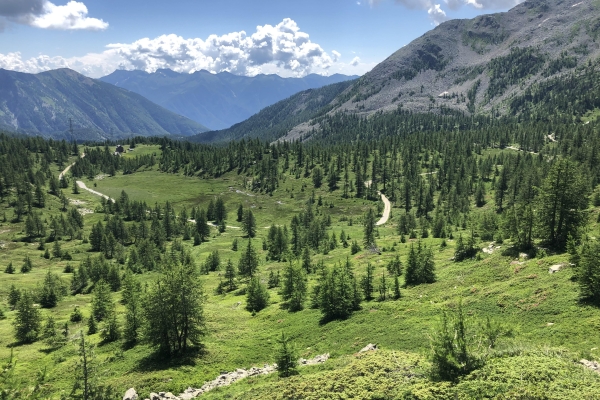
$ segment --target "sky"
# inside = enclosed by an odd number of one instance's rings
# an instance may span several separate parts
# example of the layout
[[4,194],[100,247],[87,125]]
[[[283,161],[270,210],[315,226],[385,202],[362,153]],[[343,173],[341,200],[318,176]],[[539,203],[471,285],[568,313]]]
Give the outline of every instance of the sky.
[[226,71],[238,75],[276,74],[286,77],[301,77],[311,73],[326,75],[336,74],[362,75],[399,49],[444,21],[457,18],[471,18],[486,13],[506,11],[524,0],[218,0],[0,0],[0,68],[32,73],[67,67],[93,78],[105,76],[117,69],[153,71],[164,68],[186,73],[205,70],[215,73]]

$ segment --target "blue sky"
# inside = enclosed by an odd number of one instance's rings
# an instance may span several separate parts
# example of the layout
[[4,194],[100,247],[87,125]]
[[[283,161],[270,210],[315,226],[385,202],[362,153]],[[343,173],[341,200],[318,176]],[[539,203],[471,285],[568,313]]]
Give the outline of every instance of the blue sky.
[[221,0],[217,2],[202,0],[70,0],[0,0],[0,68],[36,72],[61,67],[69,67],[92,77],[102,76],[117,68],[142,69],[151,72],[158,68],[169,68],[183,72],[205,69],[215,72],[228,71],[238,74],[277,73],[283,76],[300,76],[310,73],[330,74],[334,73],[363,74],[404,45],[447,19],[470,18],[484,13],[505,11],[523,0],[372,0]]

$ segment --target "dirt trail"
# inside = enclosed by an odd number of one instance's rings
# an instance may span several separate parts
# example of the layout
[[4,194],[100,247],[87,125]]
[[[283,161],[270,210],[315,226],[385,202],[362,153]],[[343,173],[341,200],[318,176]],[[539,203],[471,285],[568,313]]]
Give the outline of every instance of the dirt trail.
[[[384,204],[384,210],[381,218],[376,224],[376,226],[380,226],[386,224],[389,219],[391,212],[391,204],[388,198],[383,194],[379,191],[378,192],[379,196],[380,195],[382,200]],[[368,187],[371,185],[372,181],[366,181],[364,185]]]
[[84,182],[80,181],[76,181],[78,187],[89,192],[93,194],[104,198],[114,203],[116,201],[115,200],[106,195],[91,189],[86,186]]
[[[93,194],[104,198],[114,203],[116,201],[115,200],[106,195],[91,189],[87,187],[83,181],[76,181],[77,186],[82,189],[87,191]],[[68,172],[75,163],[73,163],[69,165],[59,174],[59,180]],[[81,158],[85,157],[85,153],[81,153]]]

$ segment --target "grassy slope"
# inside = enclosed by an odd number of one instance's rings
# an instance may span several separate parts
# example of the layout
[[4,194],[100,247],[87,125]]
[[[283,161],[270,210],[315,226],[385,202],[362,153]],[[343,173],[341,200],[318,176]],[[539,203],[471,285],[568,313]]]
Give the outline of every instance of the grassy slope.
[[[327,352],[333,356],[332,366],[350,362],[345,356],[354,353],[368,343],[378,343],[382,348],[414,353],[411,357],[425,357],[429,344],[429,336],[442,310],[462,297],[472,322],[491,316],[513,327],[515,337],[509,343],[527,348],[560,347],[567,350],[570,357],[596,358],[600,310],[579,303],[577,285],[570,280],[572,273],[569,268],[553,275],[548,274],[548,266],[566,261],[564,254],[529,260],[522,265],[510,264],[516,259],[499,251],[480,260],[457,263],[450,262],[455,242],[449,240],[447,249],[440,249],[441,239],[425,239],[427,245],[434,246],[438,279],[435,284],[403,289],[401,301],[363,303],[363,308],[348,320],[319,325],[320,313],[316,310],[306,310],[295,314],[282,310],[276,290],[271,290],[272,304],[254,317],[244,310],[245,297],[232,294],[215,296],[214,291],[220,279],[219,273],[214,273],[204,279],[208,297],[205,309],[209,330],[203,353],[172,363],[152,358],[150,349],[143,345],[123,351],[119,344],[101,345],[96,350],[103,379],[114,384],[123,392],[133,385],[144,395],[152,391],[180,392],[188,386],[198,386],[218,375],[221,371],[273,362],[276,336],[283,330],[292,338],[304,358]],[[260,229],[253,245],[258,249],[271,223],[288,224],[292,216],[301,210],[313,186],[304,178],[308,190],[301,191],[301,183],[288,175],[273,197],[250,193],[243,186],[243,178],[233,173],[212,181],[147,171],[125,176],[120,175],[96,181],[96,190],[116,197],[124,188],[132,199],[145,200],[150,204],[171,200],[176,207],[198,205],[205,208],[211,196],[223,194],[229,214],[228,225],[239,226],[235,219],[235,211],[239,202],[253,209]],[[41,258],[35,244],[9,242],[23,236],[22,226],[3,222],[0,227],[0,239],[7,244],[0,251],[1,269],[11,261],[19,269],[25,254],[30,254],[36,267],[31,274],[0,275],[0,298],[4,301],[11,282],[22,288],[32,288],[41,281],[47,268],[60,274],[67,283],[70,275],[61,273],[66,262],[51,262]],[[32,345],[15,347],[19,375],[30,383],[38,369],[47,366],[48,384],[53,393],[70,389],[73,366],[77,358],[75,343],[52,352],[39,342]],[[325,204],[334,203],[334,208],[323,207],[321,211],[332,214],[333,230],[338,237],[342,229],[354,239],[362,239],[362,229],[357,220],[372,203],[354,199],[342,200],[339,191],[331,194],[322,189],[315,193],[322,196]],[[242,235],[239,230],[229,229],[219,236],[214,229],[210,242],[191,249],[199,265],[214,248],[220,249],[222,263],[230,257],[236,264],[240,254],[231,250],[231,240]],[[88,294],[63,299],[55,309],[42,311],[43,315],[53,314],[58,324],[66,322],[74,306],[79,304],[86,319],[90,312]],[[376,266],[376,276],[380,276],[387,262],[396,253],[388,251],[378,255],[362,252],[350,258],[360,276],[369,261]],[[394,245],[404,262],[409,244],[400,244],[393,216],[391,222],[379,229],[379,246],[389,249]],[[0,359],[6,359],[10,353],[14,312],[8,312],[6,320],[0,321]],[[341,247],[325,255],[314,255],[313,261],[323,260],[327,266],[351,256],[350,251]],[[74,258],[73,265],[86,256],[89,246],[76,241],[63,243],[63,249],[70,251]],[[260,250],[262,260],[260,270],[263,278],[273,269],[282,269],[284,264],[264,262],[265,251]],[[67,196],[88,202],[83,207],[93,209],[99,199],[86,192]],[[93,214],[85,217],[86,231],[104,215]],[[354,227],[339,219],[348,215],[356,215]],[[49,212],[57,212],[58,204],[49,196]],[[267,378],[265,391],[277,385],[276,378]],[[228,389],[234,392],[247,388],[249,381]],[[306,374],[330,368],[325,366],[306,369]],[[71,324],[70,329],[73,335],[83,327]],[[140,279],[151,280],[153,275],[145,274]],[[99,342],[98,335],[92,335],[92,341]],[[159,150],[140,148],[137,152]],[[400,211],[394,207],[392,216]]]

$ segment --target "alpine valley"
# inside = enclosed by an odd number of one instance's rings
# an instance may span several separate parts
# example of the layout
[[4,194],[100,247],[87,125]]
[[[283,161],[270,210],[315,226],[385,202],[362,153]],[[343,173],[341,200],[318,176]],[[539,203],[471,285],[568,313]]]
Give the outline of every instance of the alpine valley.
[[600,0],[528,0],[506,12],[444,22],[402,48],[360,78],[340,76],[285,79],[270,75],[240,77],[230,74],[118,71],[97,81],[65,69],[33,75],[0,69],[0,273],[0,400],[9,399],[316,399],[562,399],[577,400],[600,399],[600,57]]

